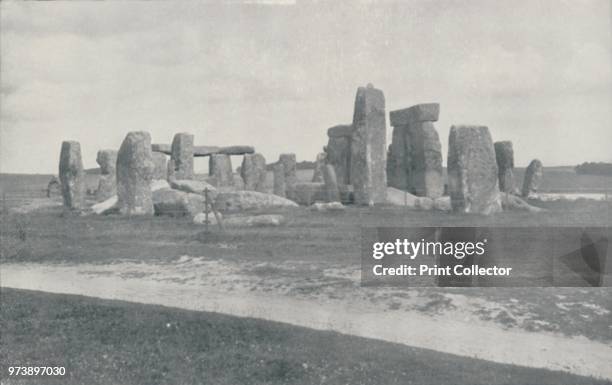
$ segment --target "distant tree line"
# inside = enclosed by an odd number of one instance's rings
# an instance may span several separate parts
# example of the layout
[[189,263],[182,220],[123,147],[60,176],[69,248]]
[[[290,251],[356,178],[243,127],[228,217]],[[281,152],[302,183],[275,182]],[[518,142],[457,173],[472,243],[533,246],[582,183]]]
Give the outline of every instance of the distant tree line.
[[598,162],[585,162],[575,167],[576,174],[595,175],[605,175],[612,176],[612,163]]

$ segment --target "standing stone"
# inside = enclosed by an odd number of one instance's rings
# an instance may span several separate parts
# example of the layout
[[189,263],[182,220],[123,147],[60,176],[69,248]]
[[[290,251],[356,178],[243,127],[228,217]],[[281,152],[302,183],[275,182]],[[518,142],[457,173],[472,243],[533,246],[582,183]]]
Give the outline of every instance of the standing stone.
[[513,146],[511,141],[501,141],[493,143],[494,145],[498,170],[499,188],[501,192],[511,193],[515,193],[514,172],[513,174],[514,165]]
[[386,131],[385,100],[383,92],[370,84],[366,87],[360,87],[356,95],[353,122],[353,129],[350,147],[351,151],[350,168],[350,181],[354,189],[355,204],[369,205],[384,202],[386,198]]
[[167,157],[165,154],[158,152],[153,152],[152,155],[154,166],[153,179],[158,180],[164,180],[168,179],[168,162]]
[[525,172],[524,180],[522,190],[522,197],[528,197],[533,194],[537,193],[539,187],[542,179],[543,173],[543,168],[542,163],[539,159],[535,159],[530,162]]
[[174,172],[173,174],[176,179],[193,179],[193,167],[194,145],[194,137],[192,134],[184,133],[176,133],[171,146],[171,155],[174,165]]
[[335,171],[334,167],[328,164],[323,167],[323,177],[325,185],[325,190],[327,197],[327,202],[340,202],[340,193]]
[[441,146],[438,134],[433,123],[439,119],[439,103],[429,103],[416,105],[405,109],[390,112],[391,124],[394,128],[390,150],[392,159],[388,159],[389,181],[390,186],[410,192],[418,196],[426,196],[434,199],[442,195],[444,190]]
[[326,155],[326,163],[334,166],[338,180],[338,183],[346,185],[351,183],[350,178],[351,150],[351,136],[354,128],[350,125],[339,125],[329,128],[327,133],[329,138],[328,143],[324,150]]
[[96,192],[96,201],[101,202],[106,200],[117,194],[116,193],[116,173],[117,151],[113,150],[99,150],[97,154],[96,160],[100,167],[101,174]]
[[265,158],[262,154],[257,153],[253,154],[246,154],[244,155],[242,164],[240,168],[240,173],[244,183],[244,189],[253,191],[266,192],[266,177],[267,175]]
[[211,154],[209,160],[209,176],[213,178],[217,187],[234,186],[234,179],[233,172],[230,155],[220,154]]
[[493,143],[488,128],[484,126],[451,126],[449,138],[448,163],[448,182],[452,208],[455,212],[477,213],[486,215],[502,211],[501,202],[498,186],[498,171]]
[[151,148],[151,141],[150,134],[147,132],[129,132],[121,145],[118,153],[116,175],[117,173],[117,204],[120,213],[128,215],[152,215],[154,212],[151,190],[151,183],[154,169],[154,165]]
[[326,159],[326,155],[324,151],[323,153],[321,153],[317,154],[315,162],[313,175],[312,182],[322,182],[323,180],[323,168],[325,167]]
[[65,209],[78,211],[84,208],[84,196],[85,192],[84,179],[84,173],[82,163],[80,143],[75,141],[63,141],[61,149],[59,167],[59,175],[64,207]]
[[286,197],[291,200],[295,200],[295,188],[297,181],[297,176],[296,155],[292,153],[288,154],[281,154],[279,157],[279,163],[283,165],[284,171],[285,193]]
[[283,164],[279,161],[273,165],[273,193],[278,196],[282,197],[286,197],[285,171]]

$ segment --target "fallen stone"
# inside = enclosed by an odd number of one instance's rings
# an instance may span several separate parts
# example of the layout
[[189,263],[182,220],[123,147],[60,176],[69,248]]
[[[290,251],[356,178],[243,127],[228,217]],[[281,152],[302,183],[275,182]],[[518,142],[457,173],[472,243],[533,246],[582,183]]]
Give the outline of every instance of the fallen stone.
[[220,192],[216,200],[216,208],[221,211],[232,212],[246,210],[275,208],[292,207],[298,207],[297,203],[293,201],[272,194],[268,194],[254,191],[229,191],[227,192]]
[[[193,222],[194,224],[203,225],[206,223],[206,213],[202,212],[197,214],[193,217]],[[216,225],[218,224],[216,216],[213,213],[209,212],[208,215],[208,224],[211,225]],[[217,213],[217,217],[218,215],[221,220],[223,220],[223,217],[221,213]]]
[[387,185],[386,176],[386,132],[385,99],[382,91],[374,88],[370,83],[367,87],[360,87],[356,93],[353,121],[353,129],[350,146],[351,151],[350,166],[350,182],[353,186],[355,203],[361,205],[369,205],[385,202]]
[[223,221],[224,226],[231,227],[274,227],[279,226],[285,223],[285,219],[283,215],[268,214],[263,215],[247,216],[240,216],[226,217]]
[[439,117],[440,106],[439,103],[428,103],[424,104],[420,104],[403,109],[390,112],[390,122],[393,127],[409,125],[409,124],[417,122],[433,122],[438,121]]
[[397,206],[416,207],[418,197],[405,191],[397,189],[398,188],[388,187],[386,191],[386,198],[385,203]]
[[240,170],[240,174],[244,183],[244,189],[249,190],[262,192],[266,192],[266,178],[267,174],[266,165],[266,160],[262,154],[257,153],[255,154],[244,154],[243,161]]
[[310,206],[310,207],[312,211],[323,212],[331,212],[344,211],[347,209],[346,208],[342,203],[338,202],[317,202]]
[[205,190],[208,190],[209,197],[212,199],[216,199],[217,189],[208,183],[203,181],[193,180],[178,180],[174,179],[169,182],[170,187],[173,189],[179,190],[184,192],[198,194],[203,196],[205,194]]
[[508,211],[525,211],[535,213],[546,211],[546,210],[529,204],[519,197],[515,195],[507,193],[508,194],[501,194],[501,199],[503,210]]
[[188,216],[192,217],[199,213],[204,212],[205,208],[205,198],[201,195],[173,189],[162,189],[152,192],[153,203],[156,215],[164,215],[177,217]]
[[435,199],[434,200],[434,209],[441,211],[451,211],[452,209],[450,196],[443,196]]
[[229,155],[221,154],[212,154],[209,159],[209,176],[214,179],[216,187],[234,186],[234,178],[232,166],[231,159]]
[[542,179],[543,173],[543,168],[542,163],[539,159],[535,159],[530,162],[525,172],[524,180],[522,188],[522,197],[529,197],[532,195],[537,194]]
[[324,183],[310,182],[302,182],[295,185],[294,196],[294,201],[300,205],[309,206],[315,202],[320,201],[324,202],[328,201],[328,197],[326,189]]
[[514,172],[513,174],[514,165],[513,146],[511,141],[500,141],[494,143],[494,145],[498,170],[499,188],[501,192],[515,193]]
[[173,162],[174,171],[172,173],[176,179],[193,179],[193,166],[194,144],[194,135],[187,133],[176,133],[171,146],[171,158]]
[[84,173],[82,164],[80,143],[75,141],[65,141],[62,143],[59,166],[59,176],[61,187],[64,207],[69,210],[73,210],[78,211],[84,208],[85,187],[84,180]]
[[101,202],[95,204],[90,207],[90,209],[94,214],[101,215],[105,215],[113,212],[118,211],[117,203],[118,201],[116,194],[107,199]]
[[428,197],[417,197],[415,208],[421,210],[432,210],[434,207],[434,201],[432,198]]
[[151,141],[149,133],[145,132],[129,132],[122,143],[118,153],[117,164],[117,194],[118,200],[117,204],[120,213],[130,215],[148,215],[154,213],[151,192],[151,185],[154,166],[152,158]]
[[465,213],[476,213],[486,215],[501,212],[501,201],[498,186],[498,171],[494,148],[488,128],[484,126],[451,126],[449,138],[448,163],[448,183],[453,211]]

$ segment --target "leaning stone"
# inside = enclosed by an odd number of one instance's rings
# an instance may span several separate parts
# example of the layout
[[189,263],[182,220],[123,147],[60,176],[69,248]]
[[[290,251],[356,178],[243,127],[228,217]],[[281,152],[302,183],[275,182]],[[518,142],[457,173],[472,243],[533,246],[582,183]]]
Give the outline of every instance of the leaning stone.
[[65,141],[62,143],[59,166],[59,178],[61,183],[61,187],[64,206],[66,209],[78,211],[84,208],[84,196],[85,192],[84,177],[84,173],[82,164],[80,143],[75,141]]
[[161,189],[153,192],[152,197],[156,215],[165,215],[177,217],[188,216],[192,217],[205,210],[205,199],[202,195],[190,193],[172,189]]
[[513,171],[514,165],[513,146],[511,141],[500,141],[494,143],[497,164],[498,168],[499,188],[501,192],[515,193],[514,175]]
[[173,165],[174,169],[173,174],[176,179],[193,179],[193,167],[194,145],[194,137],[192,134],[184,133],[178,133],[174,136],[171,148],[172,152],[171,157],[173,161]]
[[325,185],[325,191],[328,202],[340,202],[340,192],[336,176],[335,170],[333,166],[328,164],[329,165],[324,165],[323,170],[323,177]]
[[405,191],[397,189],[392,187],[388,187],[386,191],[386,198],[385,203],[396,206],[415,207],[418,197]]
[[244,189],[249,190],[262,192],[266,192],[266,178],[267,174],[266,165],[266,161],[263,155],[258,153],[253,154],[246,154],[244,155],[242,164],[240,168],[240,174],[244,183]]
[[391,126],[402,126],[417,122],[433,122],[438,121],[440,108],[439,103],[427,103],[413,106],[404,109],[392,111],[390,113],[390,120]]
[[279,226],[285,223],[285,219],[283,215],[269,214],[263,214],[265,215],[245,216],[238,216],[228,217],[222,221],[224,225],[230,227],[274,227]]
[[524,211],[536,213],[541,212],[546,210],[529,204],[523,200],[519,197],[511,194],[502,194],[502,206],[504,210],[509,211]]
[[325,167],[326,159],[326,155],[324,152],[322,153],[317,154],[314,167],[313,176],[311,181],[314,182],[323,182],[323,167]]
[[254,191],[228,191],[226,192],[220,192],[215,202],[217,210],[229,212],[235,212],[244,210],[263,209],[293,207],[299,207],[296,203],[290,200],[272,194],[268,194]]
[[325,185],[324,183],[310,182],[303,182],[295,184],[294,201],[301,205],[309,206],[315,202],[320,201],[324,202],[328,201],[328,196]]
[[386,176],[386,132],[385,99],[382,91],[374,88],[371,84],[366,87],[360,87],[356,93],[353,123],[353,130],[351,140],[351,155],[350,182],[353,186],[354,190],[355,203],[361,205],[369,205],[385,202],[387,185]]
[[338,202],[317,202],[310,206],[310,207],[312,211],[323,212],[331,212],[344,211],[347,209],[346,208],[342,203]]
[[150,186],[152,179],[154,167],[151,148],[151,139],[149,133],[145,132],[129,132],[120,147],[117,160],[117,186],[118,206],[120,214],[135,215],[146,215],[153,214],[154,212]]
[[488,128],[484,126],[451,126],[449,138],[448,163],[448,181],[453,211],[467,213],[490,214],[500,212],[502,208],[498,186],[498,171],[493,144]]
[[297,180],[296,155],[292,153],[288,154],[281,154],[279,157],[279,162],[283,165],[284,169],[285,193],[287,198],[294,200],[296,196],[294,196]]
[[152,155],[154,166],[153,179],[163,180],[168,179],[168,160],[166,155],[160,152],[153,152]]
[[217,187],[234,186],[234,179],[232,166],[231,159],[229,155],[221,154],[212,154],[209,159],[209,176],[214,178]]
[[273,194],[284,198],[286,195],[285,174],[284,165],[279,162],[273,165]]
[[537,194],[543,175],[543,170],[542,163],[539,159],[535,159],[530,162],[525,172],[524,180],[522,190],[522,197],[528,197]]

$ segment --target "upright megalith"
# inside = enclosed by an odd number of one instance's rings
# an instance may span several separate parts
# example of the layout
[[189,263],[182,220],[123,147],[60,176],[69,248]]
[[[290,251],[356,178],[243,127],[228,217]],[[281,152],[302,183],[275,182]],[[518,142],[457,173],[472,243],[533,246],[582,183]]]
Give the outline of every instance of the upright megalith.
[[282,197],[286,197],[285,171],[283,163],[279,161],[273,165],[273,194]]
[[84,208],[84,196],[85,192],[84,179],[84,174],[81,155],[80,143],[76,141],[63,141],[61,148],[59,167],[59,177],[60,181],[64,207],[65,209],[78,211]]
[[326,153],[324,152],[322,153],[318,153],[315,160],[312,182],[322,182],[323,180],[323,167],[325,167],[326,161]]
[[340,202],[340,193],[336,175],[334,167],[328,164],[323,167],[323,175],[325,190],[326,197],[328,202]]
[[285,191],[285,195],[288,199],[295,200],[295,190],[297,182],[297,166],[296,155],[292,153],[287,154],[281,154],[279,157],[279,163],[283,165],[284,175]]
[[541,161],[537,159],[533,159],[530,163],[526,169],[522,189],[522,197],[528,197],[537,193],[543,176],[543,166]]
[[216,187],[223,187],[234,186],[234,181],[233,172],[230,155],[222,154],[211,154],[209,160],[209,176],[213,178],[215,183]]
[[386,177],[386,132],[385,99],[382,91],[368,84],[368,86],[358,88],[355,101],[350,148],[351,152],[350,163],[350,182],[353,186],[355,203],[371,205],[377,203],[385,203],[387,182]]
[[164,180],[168,179],[168,161],[167,157],[164,153],[158,152],[152,152],[152,157],[154,165],[153,177],[151,178],[158,180]]
[[328,144],[324,148],[326,160],[326,163],[334,166],[339,184],[350,184],[351,145],[351,138],[353,130],[352,125],[338,125],[328,129]]
[[97,154],[96,161],[100,167],[100,176],[96,193],[96,200],[99,202],[107,200],[116,194],[116,173],[117,151],[113,150],[99,150]]
[[498,169],[499,188],[501,192],[511,193],[515,193],[514,170],[514,162],[513,145],[511,141],[499,141],[494,143],[495,152]]
[[484,126],[452,126],[449,134],[448,165],[448,183],[453,211],[467,213],[489,214],[500,212],[502,208],[498,185],[498,170],[493,143],[488,128]]
[[184,133],[177,133],[174,137],[171,146],[171,159],[173,160],[174,170],[173,174],[176,179],[193,179],[193,168],[194,146],[194,137],[192,134]]
[[424,196],[436,198],[443,194],[443,172],[441,146],[438,134],[433,123],[439,119],[439,103],[428,103],[413,106],[405,109],[390,112],[390,120],[393,127],[392,143],[389,148],[389,156],[387,160],[388,180],[389,186],[408,191],[418,196]]
[[266,192],[266,178],[267,174],[265,157],[259,153],[253,154],[244,154],[243,161],[240,169],[240,173],[244,183],[244,189],[246,190],[262,192]]
[[148,132],[137,131],[128,133],[120,147],[117,158],[117,165],[116,169],[117,179],[117,205],[120,213],[128,215],[152,215],[154,212],[151,189],[151,183],[155,166],[153,160],[151,148],[151,138]]

